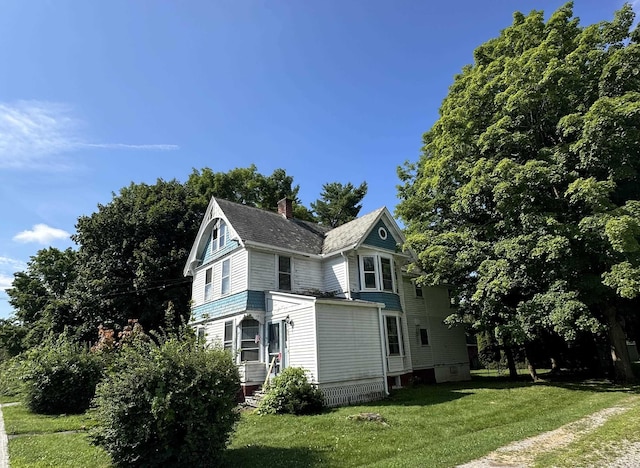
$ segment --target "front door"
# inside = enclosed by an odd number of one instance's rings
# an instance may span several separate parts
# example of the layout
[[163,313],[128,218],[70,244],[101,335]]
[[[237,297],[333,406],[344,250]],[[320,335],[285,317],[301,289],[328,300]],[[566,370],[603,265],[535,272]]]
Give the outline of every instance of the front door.
[[268,363],[270,366],[275,357],[274,365],[271,370],[271,376],[277,375],[286,366],[285,361],[285,354],[286,326],[284,321],[280,321],[276,322],[269,322],[267,326],[268,332]]

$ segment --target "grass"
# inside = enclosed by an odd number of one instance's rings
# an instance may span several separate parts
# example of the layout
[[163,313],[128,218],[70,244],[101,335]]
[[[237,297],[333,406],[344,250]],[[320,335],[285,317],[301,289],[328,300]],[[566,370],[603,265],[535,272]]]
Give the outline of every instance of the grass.
[[5,423],[5,429],[9,435],[48,433],[68,431],[81,431],[95,425],[89,414],[71,415],[42,415],[31,413],[27,408],[22,405],[2,407]]
[[[231,467],[260,465],[267,461],[271,467],[349,467],[362,466],[385,467],[421,466],[440,467],[454,466],[482,456],[507,443],[553,429],[604,408],[616,405],[629,397],[629,390],[597,382],[536,383],[508,381],[500,377],[476,377],[473,381],[408,388],[396,392],[387,400],[370,404],[334,409],[317,416],[259,416],[253,413],[244,413],[225,455],[225,465]],[[88,415],[51,417],[31,414],[21,406],[3,407],[8,432],[19,435],[9,441],[11,468],[63,466],[69,467],[110,466],[107,454],[101,449],[91,446],[83,429],[92,423]],[[640,417],[634,409],[606,423],[601,429],[609,440],[618,440],[620,433],[627,433],[629,416],[633,413],[631,430],[640,437]],[[357,421],[348,417],[363,412],[379,413],[387,422]],[[540,461],[540,466],[563,466],[564,451]],[[586,439],[585,446],[571,446],[572,455],[591,452],[597,438],[590,442]],[[59,431],[80,431],[71,433]]]
[[103,450],[91,445],[87,437],[86,429],[95,424],[89,413],[77,415],[42,415],[31,413],[22,405],[2,407],[5,429],[9,437],[9,445],[10,463],[12,468],[76,467],[107,467],[112,466],[109,457]]
[[[510,442],[550,430],[604,408],[614,405],[629,395],[626,391],[602,385],[513,383],[494,378],[478,378],[471,382],[417,387],[396,392],[388,401],[336,409],[321,415],[308,417],[244,415],[225,457],[227,466],[250,466],[268,458],[272,466],[287,467],[301,466],[334,467],[374,466],[383,467],[420,466],[441,467],[454,466],[482,456]],[[388,425],[351,420],[347,417],[361,412],[375,412],[384,417]]]

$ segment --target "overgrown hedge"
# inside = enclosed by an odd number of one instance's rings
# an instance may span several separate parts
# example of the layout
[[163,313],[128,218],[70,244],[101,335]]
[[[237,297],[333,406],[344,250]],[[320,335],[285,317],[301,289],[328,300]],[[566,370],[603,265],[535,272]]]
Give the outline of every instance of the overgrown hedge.
[[239,415],[236,410],[236,397],[239,390],[239,374],[230,354],[219,348],[209,349],[200,345],[193,339],[169,338],[157,345],[152,343],[132,344],[121,349],[111,370],[105,379],[98,385],[95,402],[98,425],[91,434],[94,443],[103,447],[118,466],[214,466],[220,458]]
[[102,366],[100,358],[93,353],[89,352],[88,348],[73,342],[62,334],[60,337],[47,339],[43,344],[30,350],[23,355],[19,369],[24,386],[24,403],[32,412],[46,414],[81,413],[88,409],[94,396],[96,387],[102,376]]
[[308,381],[305,370],[297,367],[287,367],[267,385],[265,397],[262,399],[258,408],[258,414],[293,414],[297,415],[314,414],[322,411],[324,404],[324,398],[322,392],[315,386]]

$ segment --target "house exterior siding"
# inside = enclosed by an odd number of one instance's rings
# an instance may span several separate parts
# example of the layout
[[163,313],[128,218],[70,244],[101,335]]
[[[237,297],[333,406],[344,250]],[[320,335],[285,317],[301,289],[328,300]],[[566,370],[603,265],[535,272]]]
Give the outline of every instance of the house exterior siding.
[[324,290],[328,292],[335,292],[340,295],[344,294],[348,287],[346,275],[346,264],[345,259],[341,256],[336,256],[325,261],[324,268]]
[[319,384],[330,384],[347,380],[351,381],[364,380],[374,378],[383,378],[383,366],[382,355],[380,351],[380,329],[378,308],[373,305],[369,307],[322,304],[317,305],[319,373]]
[[[249,394],[264,382],[272,359],[279,364],[273,372],[289,366],[305,368],[310,380],[322,389],[327,404],[331,406],[374,400],[384,396],[388,386],[403,385],[416,370],[441,381],[469,378],[469,367],[463,329],[449,329],[442,321],[450,312],[447,288],[424,288],[422,297],[416,297],[411,279],[401,267],[408,260],[406,255],[397,253],[397,244],[402,243],[402,234],[386,208],[382,208],[333,230],[261,210],[213,198],[185,266],[185,275],[192,275],[192,326],[204,329],[207,342],[223,344],[226,321],[233,321],[233,338],[227,341],[236,357],[245,394]],[[291,258],[291,291],[278,291],[278,255]],[[216,252],[210,252],[211,230],[220,218],[226,223],[229,237],[224,247]],[[259,324],[253,344],[254,328],[249,328],[251,336],[243,342],[240,337],[243,326],[254,326],[245,319],[256,319]],[[269,332],[278,337],[279,348],[269,350]],[[227,261],[229,269],[223,287],[223,267]],[[423,329],[427,329],[428,345],[422,343]],[[208,275],[211,286],[205,286]],[[366,291],[360,281],[366,282]]]
[[[392,232],[384,222],[380,219],[373,227],[368,235],[363,242],[364,245],[371,246],[377,248],[386,250],[392,252],[396,252],[397,242],[391,233]],[[379,234],[380,227],[381,228],[385,229],[387,233],[387,239],[382,239]]]

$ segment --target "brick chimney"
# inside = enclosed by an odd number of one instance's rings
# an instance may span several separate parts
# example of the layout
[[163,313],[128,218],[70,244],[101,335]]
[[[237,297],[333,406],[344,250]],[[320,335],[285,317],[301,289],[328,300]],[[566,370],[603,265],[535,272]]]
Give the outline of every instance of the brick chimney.
[[282,200],[278,201],[278,213],[285,217],[285,218],[289,219],[293,218],[293,213],[292,200],[288,198],[283,198]]

